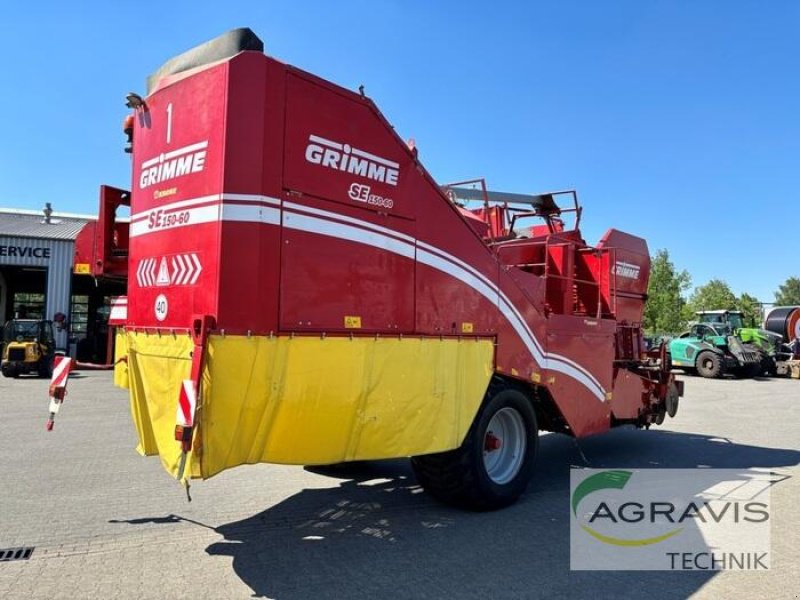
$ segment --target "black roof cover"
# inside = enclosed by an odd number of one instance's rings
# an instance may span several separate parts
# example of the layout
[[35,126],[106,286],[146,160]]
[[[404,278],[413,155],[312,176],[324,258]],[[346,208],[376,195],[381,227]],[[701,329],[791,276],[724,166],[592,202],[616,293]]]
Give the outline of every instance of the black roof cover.
[[199,45],[167,61],[157,70],[147,78],[147,94],[150,94],[160,78],[178,73],[207,64],[228,58],[244,51],[252,51],[263,52],[264,48],[262,40],[249,28],[237,28],[223,34],[209,41]]

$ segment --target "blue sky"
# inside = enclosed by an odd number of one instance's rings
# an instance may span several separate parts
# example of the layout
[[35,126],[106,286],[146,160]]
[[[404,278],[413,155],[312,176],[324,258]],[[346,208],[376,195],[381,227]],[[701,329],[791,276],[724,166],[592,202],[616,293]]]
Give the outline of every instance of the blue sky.
[[264,40],[267,53],[353,90],[362,84],[403,138],[414,137],[425,165],[440,183],[483,175],[493,189],[523,192],[577,188],[584,206],[584,235],[592,243],[611,225],[646,238],[652,251],[667,247],[677,267],[689,270],[696,286],[715,278],[725,279],[736,293],[747,292],[768,303],[787,276],[800,276],[798,204],[800,165],[800,78],[798,74],[800,2],[710,1],[386,2],[152,2],[74,2],[6,3],[0,22],[0,49],[3,59],[0,142],[0,206],[38,209],[48,200],[60,211],[95,213],[99,183],[129,187],[129,164],[121,131],[125,92],[143,90],[145,77],[168,58],[233,27],[249,26]]

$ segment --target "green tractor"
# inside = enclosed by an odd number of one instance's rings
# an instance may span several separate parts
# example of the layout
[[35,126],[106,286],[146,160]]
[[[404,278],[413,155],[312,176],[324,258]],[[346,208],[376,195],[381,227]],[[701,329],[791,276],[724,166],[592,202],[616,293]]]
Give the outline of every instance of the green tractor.
[[758,374],[765,373],[772,375],[788,375],[787,361],[791,360],[792,356],[791,351],[785,348],[780,335],[760,328],[744,326],[744,316],[742,312],[733,310],[715,310],[713,311],[701,311],[697,313],[699,323],[704,323],[731,331],[746,345],[758,349],[762,358],[762,371]]
[[[741,314],[734,311],[703,311],[698,314],[699,322],[692,325],[689,331],[670,341],[668,348],[668,357],[674,367],[680,368],[708,378],[718,378],[727,373],[740,377],[754,377],[765,371],[765,353],[757,346],[751,343],[746,343],[736,334],[743,324]],[[725,313],[724,318],[720,314]]]
[[6,323],[3,333],[3,346],[0,364],[0,369],[4,377],[17,377],[22,374],[35,373],[42,377],[50,377],[52,373],[55,354],[55,345],[52,322],[48,320],[14,319]]

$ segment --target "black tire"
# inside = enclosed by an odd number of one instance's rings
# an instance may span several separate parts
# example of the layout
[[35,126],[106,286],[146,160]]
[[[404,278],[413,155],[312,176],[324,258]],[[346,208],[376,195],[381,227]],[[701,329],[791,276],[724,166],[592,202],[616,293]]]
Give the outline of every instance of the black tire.
[[38,373],[39,377],[51,379],[53,371],[54,357],[50,357],[48,358],[43,358],[38,368]]
[[696,360],[696,368],[699,375],[708,378],[720,378],[723,374],[723,364],[720,355],[707,350],[699,353]]
[[676,415],[678,410],[680,397],[679,393],[679,389],[674,380],[669,383],[667,398],[665,400],[665,412],[673,419]]
[[[492,383],[479,411],[461,446],[454,450],[437,454],[413,457],[411,463],[418,480],[424,489],[439,501],[471,510],[494,510],[513,504],[526,489],[533,474],[535,459],[538,453],[538,426],[530,399],[516,389],[504,388],[502,383]],[[518,415],[524,427],[524,447],[522,460],[512,478],[506,482],[498,483],[489,476],[484,457],[488,426],[494,416],[504,409],[510,409],[503,413],[507,418],[510,414],[515,420]]]
[[762,361],[762,372],[763,372],[772,377],[777,376],[777,364],[775,358],[771,356],[767,355]]

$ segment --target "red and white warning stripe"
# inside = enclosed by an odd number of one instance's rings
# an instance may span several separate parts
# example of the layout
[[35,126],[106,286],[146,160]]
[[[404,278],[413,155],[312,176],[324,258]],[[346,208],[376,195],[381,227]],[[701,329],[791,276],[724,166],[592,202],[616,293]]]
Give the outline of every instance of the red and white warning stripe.
[[172,285],[194,285],[197,281],[203,268],[195,252],[186,254],[178,254],[172,257],[172,265],[173,273],[171,279]]
[[179,254],[145,258],[140,261],[136,270],[136,280],[140,288],[157,287],[172,285],[196,285],[203,269],[201,261],[196,253],[183,253]]
[[73,360],[68,357],[57,355],[54,360],[54,365],[49,392],[50,397],[49,416],[46,424],[46,428],[49,432],[53,429],[55,416],[59,411],[60,407],[64,400],[66,395],[66,390],[69,374],[72,368]]
[[193,430],[197,396],[195,384],[192,380],[183,380],[180,392],[176,415],[175,439],[180,442],[182,451],[178,469],[177,478],[183,481],[186,464],[188,451],[189,453],[192,446]]
[[150,287],[155,286],[156,280],[156,258],[145,258],[139,262],[136,272],[136,276],[137,282],[140,287]]
[[196,389],[192,380],[183,380],[177,409],[176,420],[177,425],[186,428],[193,427],[194,423],[194,418],[196,406]]
[[127,318],[128,301],[126,296],[121,296],[119,297],[112,297],[111,302],[111,308],[109,316],[109,325],[117,326],[126,324]]
[[54,366],[51,381],[51,389],[54,387],[66,387],[67,379],[72,367],[72,359],[65,356],[57,355],[54,360]]

